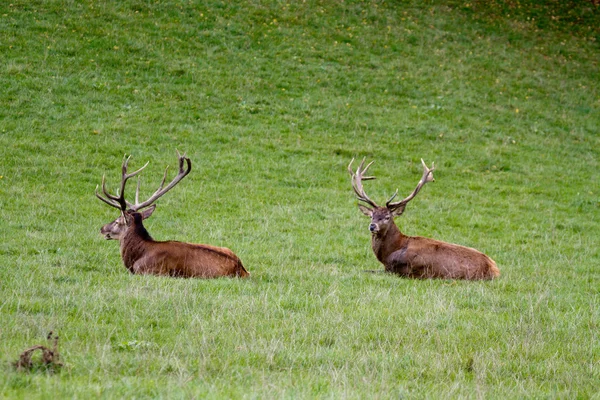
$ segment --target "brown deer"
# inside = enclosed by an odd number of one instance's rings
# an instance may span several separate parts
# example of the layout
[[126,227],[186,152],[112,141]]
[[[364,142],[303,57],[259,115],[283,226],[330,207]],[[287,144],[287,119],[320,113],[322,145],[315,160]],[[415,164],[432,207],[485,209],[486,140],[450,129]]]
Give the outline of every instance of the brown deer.
[[417,236],[413,237],[404,235],[394,222],[394,217],[402,214],[408,202],[412,200],[426,183],[434,180],[433,176],[434,164],[430,170],[421,159],[424,171],[419,183],[410,195],[401,201],[391,202],[398,194],[397,190],[386,203],[385,207],[380,207],[367,196],[363,188],[362,181],[376,178],[364,175],[373,162],[364,167],[364,158],[354,174],[352,167],[353,158],[348,167],[353,189],[359,201],[366,203],[369,207],[359,204],[361,212],[372,219],[369,228],[372,234],[372,248],[376,257],[385,266],[385,271],[395,273],[405,277],[425,279],[430,278],[457,279],[492,279],[500,274],[495,262],[491,258],[475,249]]
[[[153,203],[180,182],[191,170],[191,160],[184,155],[178,153],[179,163],[179,172],[168,185],[164,188],[168,167],[166,169],[160,186],[149,199],[141,203],[139,201],[139,190],[140,186],[139,177],[135,196],[135,205],[124,199],[125,186],[128,180],[141,172],[149,163],[133,173],[127,173],[129,157],[125,159],[122,165],[122,175],[120,189],[117,196],[109,194],[106,189],[104,175],[102,181],[102,190],[105,197],[101,196],[96,188],[96,196],[105,203],[120,210],[121,214],[117,219],[103,226],[100,232],[108,240],[112,239],[119,240],[122,259],[127,269],[134,274],[141,274],[164,275],[178,277],[214,278],[225,276],[245,277],[249,276],[240,259],[230,250],[225,248],[199,244],[193,244],[174,241],[154,241],[143,225],[143,220],[151,216],[156,207]],[[186,163],[188,168],[183,169]]]

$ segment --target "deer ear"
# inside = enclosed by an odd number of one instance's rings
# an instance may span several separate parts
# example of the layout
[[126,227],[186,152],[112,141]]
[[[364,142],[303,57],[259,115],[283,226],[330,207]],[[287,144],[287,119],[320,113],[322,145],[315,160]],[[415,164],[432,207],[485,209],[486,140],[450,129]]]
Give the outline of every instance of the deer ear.
[[398,216],[402,215],[405,209],[406,205],[402,205],[402,206],[396,208],[392,210],[392,215],[394,216]]
[[142,219],[146,219],[150,217],[154,211],[156,207],[156,205],[154,204],[149,207],[141,212],[140,214],[142,215]]
[[358,206],[361,212],[365,215],[369,217],[372,217],[373,213],[373,210],[367,207],[360,204]]

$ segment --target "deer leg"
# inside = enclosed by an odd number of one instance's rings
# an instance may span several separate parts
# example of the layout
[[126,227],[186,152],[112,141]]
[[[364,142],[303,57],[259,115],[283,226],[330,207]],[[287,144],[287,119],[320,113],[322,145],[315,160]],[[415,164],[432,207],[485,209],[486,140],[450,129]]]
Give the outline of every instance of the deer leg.
[[158,270],[154,264],[149,262],[144,258],[143,258],[136,261],[133,266],[132,271],[134,274],[147,275],[164,275],[165,272]]
[[401,249],[394,252],[389,256],[385,265],[387,270],[394,273],[398,274],[402,276],[410,276],[412,272],[412,268],[406,255],[407,251],[407,246]]

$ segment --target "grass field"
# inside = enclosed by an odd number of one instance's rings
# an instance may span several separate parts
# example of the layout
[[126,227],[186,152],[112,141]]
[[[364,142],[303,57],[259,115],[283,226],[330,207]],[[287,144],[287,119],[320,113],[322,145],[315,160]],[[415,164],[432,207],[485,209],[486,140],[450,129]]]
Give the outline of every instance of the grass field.
[[[0,395],[12,398],[599,398],[600,366],[600,9],[589,1],[395,1],[109,1],[14,1],[0,6]],[[226,246],[237,252],[252,275],[249,279],[190,280],[130,275],[122,264],[117,243],[102,239],[98,229],[118,215],[93,196],[104,173],[112,190],[117,187],[123,154],[132,154],[132,169],[151,161],[143,175],[142,194],[152,194],[166,165],[176,166],[176,149],[187,152],[193,163],[193,172],[163,199],[145,226],[158,241],[170,239]],[[495,259],[503,275],[489,282],[417,281],[363,271],[381,268],[371,251],[367,220],[357,209],[345,167],[353,157],[373,159],[376,181],[365,184],[370,197],[381,202],[397,189],[406,197],[421,176],[420,158],[436,164],[436,182],[426,186],[397,221],[404,234],[425,236],[478,248]],[[54,374],[41,370],[18,372],[11,365],[26,347],[41,343],[50,329],[58,333],[64,368]]]

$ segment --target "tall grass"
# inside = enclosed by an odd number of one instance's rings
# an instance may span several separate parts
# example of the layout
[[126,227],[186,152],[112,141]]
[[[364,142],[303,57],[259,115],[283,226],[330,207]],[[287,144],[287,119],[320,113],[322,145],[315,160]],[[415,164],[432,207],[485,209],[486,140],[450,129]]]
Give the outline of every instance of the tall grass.
[[[115,2],[16,1],[0,4],[0,335],[0,391],[4,397],[327,398],[449,397],[462,398],[597,398],[600,303],[599,204],[600,92],[598,74],[599,13],[590,2],[302,2],[153,2],[131,0]],[[161,200],[147,227],[153,237],[227,246],[240,256],[252,275],[251,279],[189,280],[129,275],[121,263],[117,243],[102,241],[98,228],[117,216],[92,195],[103,174],[114,189],[123,155],[132,153],[131,168],[152,161],[143,174],[142,195],[152,194],[166,164],[175,164],[175,149],[187,152],[193,163],[193,173]],[[497,261],[503,276],[490,282],[417,281],[363,271],[380,268],[371,251],[366,219],[358,212],[345,168],[353,156],[377,160],[371,169],[378,179],[368,183],[368,193],[376,200],[411,191],[420,176],[420,158],[436,162],[436,182],[426,187],[397,222],[405,234],[426,236],[479,248]],[[16,372],[10,365],[27,346],[43,342],[48,330],[58,331],[64,368],[58,374]]]

